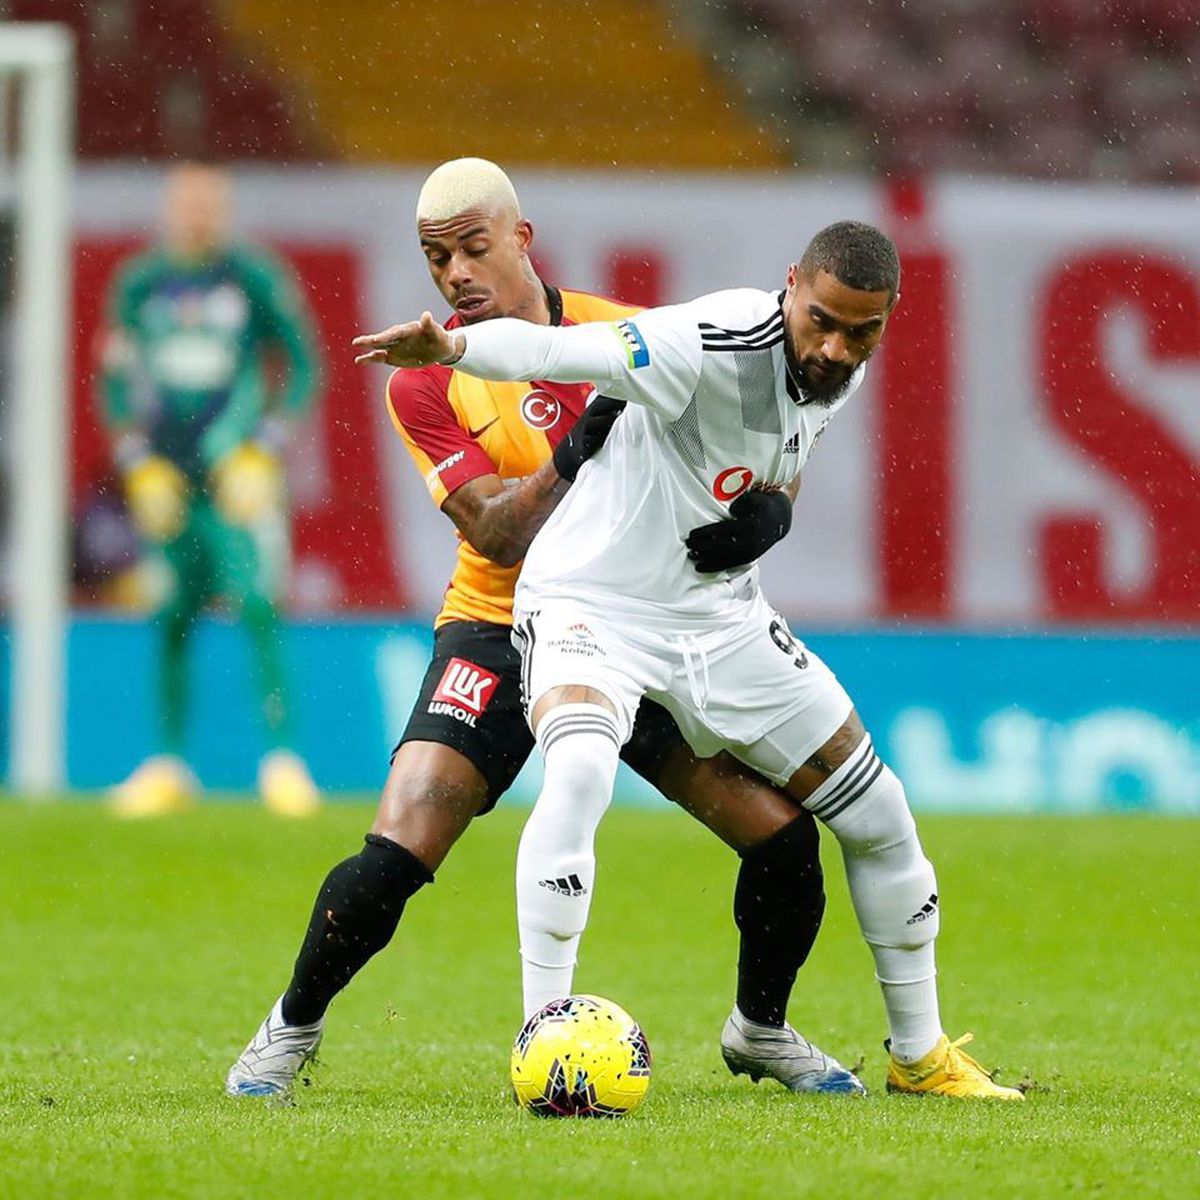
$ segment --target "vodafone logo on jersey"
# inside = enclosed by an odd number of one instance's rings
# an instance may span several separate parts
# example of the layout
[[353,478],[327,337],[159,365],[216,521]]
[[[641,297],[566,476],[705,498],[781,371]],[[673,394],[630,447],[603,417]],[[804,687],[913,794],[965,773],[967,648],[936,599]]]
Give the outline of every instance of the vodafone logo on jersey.
[[724,503],[734,500],[748,489],[753,482],[753,473],[750,468],[743,466],[734,466],[721,471],[715,478],[712,485],[712,492],[716,499]]
[[561,414],[561,402],[555,397],[542,389],[536,389],[526,394],[521,402],[520,411],[523,421],[533,429],[544,431],[553,427],[557,422]]
[[467,660],[453,656],[449,662],[427,708],[428,712],[435,715],[449,715],[473,727],[478,717],[482,716],[500,680],[497,675]]

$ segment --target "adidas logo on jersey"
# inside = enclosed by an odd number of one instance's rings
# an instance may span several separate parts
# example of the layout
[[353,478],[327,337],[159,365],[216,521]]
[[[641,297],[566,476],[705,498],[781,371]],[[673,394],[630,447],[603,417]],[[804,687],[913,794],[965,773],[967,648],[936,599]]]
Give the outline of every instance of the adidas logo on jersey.
[[785,443],[783,450],[784,454],[794,454],[798,455],[799,451],[799,432],[797,431]]
[[573,873],[566,878],[546,879],[539,881],[539,885],[558,894],[574,897],[584,896],[588,890],[582,883],[577,874]]

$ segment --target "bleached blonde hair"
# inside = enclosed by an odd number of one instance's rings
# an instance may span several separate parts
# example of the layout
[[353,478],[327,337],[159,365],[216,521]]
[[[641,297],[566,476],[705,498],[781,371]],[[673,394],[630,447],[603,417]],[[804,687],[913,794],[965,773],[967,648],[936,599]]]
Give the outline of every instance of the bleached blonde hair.
[[507,174],[493,162],[482,158],[464,157],[443,163],[428,176],[419,194],[416,211],[416,221],[443,221],[472,209],[496,212],[508,210],[519,217],[520,211],[516,192]]

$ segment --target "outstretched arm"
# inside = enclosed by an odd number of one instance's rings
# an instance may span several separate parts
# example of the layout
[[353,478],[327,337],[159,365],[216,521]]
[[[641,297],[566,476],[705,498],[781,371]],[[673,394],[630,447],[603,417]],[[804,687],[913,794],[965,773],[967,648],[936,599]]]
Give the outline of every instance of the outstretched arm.
[[698,325],[682,308],[646,310],[634,320],[588,323],[566,327],[543,326],[508,318],[490,320],[466,330],[447,331],[426,311],[420,320],[354,339],[358,363],[385,363],[409,369],[438,364],[487,380],[539,380],[568,383],[592,382],[607,395],[646,406],[670,420],[676,419],[692,398],[700,370],[701,347]]
[[415,368],[435,364],[449,366],[479,378],[502,380],[542,380],[567,383],[606,381],[619,367],[623,356],[610,324],[596,323],[565,327],[543,326],[511,318],[495,319],[467,331],[445,329],[426,311],[418,321],[392,327],[377,334],[357,337],[352,344],[361,351],[355,360],[360,364],[378,362],[404,368]]

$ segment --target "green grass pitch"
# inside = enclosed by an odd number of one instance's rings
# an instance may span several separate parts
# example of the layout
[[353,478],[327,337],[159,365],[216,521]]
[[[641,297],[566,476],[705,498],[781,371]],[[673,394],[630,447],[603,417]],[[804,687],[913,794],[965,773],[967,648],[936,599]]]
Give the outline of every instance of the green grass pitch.
[[511,873],[522,812],[503,809],[472,829],[432,886],[415,899],[395,941],[333,1006],[316,1080],[290,1108],[223,1097],[222,1075],[285,982],[316,885],[330,864],[354,849],[370,809],[347,803],[301,825],[278,822],[251,806],[215,804],[188,816],[130,827],[81,802],[38,808],[0,803],[0,1197],[251,1197],[872,1197],[1200,1196],[1200,1096],[1194,1066],[1200,1039],[1200,822],[1134,818],[925,818],[924,841],[938,868],[945,913],[940,958],[944,1018],[952,1035],[974,1029],[979,1056],[1007,1081],[1033,1081],[1027,1104],[989,1106],[886,1096],[882,1088],[884,1023],[867,953],[854,929],[835,845],[825,844],[830,901],[826,927],[792,1001],[792,1021],[847,1063],[863,1058],[869,1100],[800,1097],[726,1074],[716,1039],[731,1002],[735,939],[729,912],[735,859],[677,812],[613,810],[601,831],[599,890],[576,984],[625,1004],[646,1028],[655,1058],[654,1086],[641,1112],[623,1122],[543,1122],[515,1110],[507,1092],[507,1051],[520,1020]]

